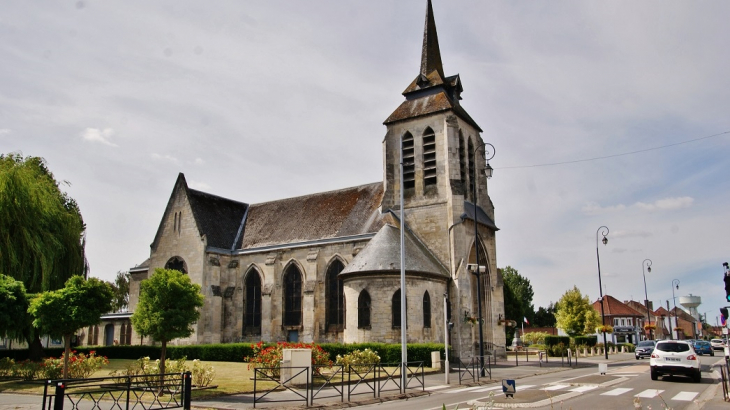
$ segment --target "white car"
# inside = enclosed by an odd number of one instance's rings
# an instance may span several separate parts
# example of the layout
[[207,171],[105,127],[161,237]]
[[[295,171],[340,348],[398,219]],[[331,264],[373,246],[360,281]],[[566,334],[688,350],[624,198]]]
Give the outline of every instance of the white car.
[[650,357],[650,371],[652,380],[656,380],[661,375],[682,375],[691,377],[694,382],[699,383],[701,379],[700,361],[692,345],[684,341],[670,340],[658,341]]
[[710,343],[711,343],[713,349],[716,350],[723,350],[725,346],[724,341],[721,339],[711,339]]

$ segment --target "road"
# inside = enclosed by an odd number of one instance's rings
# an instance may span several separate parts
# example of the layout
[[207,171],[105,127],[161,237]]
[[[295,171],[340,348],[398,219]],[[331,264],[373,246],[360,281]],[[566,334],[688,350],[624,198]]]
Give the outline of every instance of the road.
[[702,364],[703,378],[701,383],[693,383],[689,378],[679,377],[664,377],[652,382],[649,373],[649,359],[633,362],[627,362],[619,366],[611,367],[606,375],[597,374],[597,368],[586,368],[522,378],[517,380],[517,390],[514,399],[505,398],[500,385],[489,385],[466,388],[458,388],[443,386],[431,386],[430,395],[398,401],[362,406],[363,409],[392,410],[416,409],[421,410],[441,410],[445,404],[446,409],[468,409],[472,406],[494,404],[494,407],[525,407],[542,409],[563,408],[601,410],[634,408],[638,403],[645,409],[697,409],[704,399],[703,392],[713,393],[718,378],[712,373],[712,365],[722,361],[721,357],[702,356],[700,359]]

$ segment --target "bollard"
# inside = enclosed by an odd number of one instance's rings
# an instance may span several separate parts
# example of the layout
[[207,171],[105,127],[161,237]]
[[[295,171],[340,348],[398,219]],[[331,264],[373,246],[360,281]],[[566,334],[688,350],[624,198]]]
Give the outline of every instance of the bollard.
[[54,410],[63,410],[64,403],[65,385],[63,382],[58,382],[55,389],[54,406]]
[[186,371],[188,372],[183,373],[183,381],[184,385],[183,390],[183,410],[191,410],[191,395],[192,379],[192,375],[190,371]]

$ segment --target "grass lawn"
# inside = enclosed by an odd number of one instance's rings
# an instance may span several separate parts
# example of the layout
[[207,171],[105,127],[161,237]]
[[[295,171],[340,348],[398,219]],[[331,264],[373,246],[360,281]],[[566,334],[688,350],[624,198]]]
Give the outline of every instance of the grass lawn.
[[[192,395],[193,399],[207,398],[238,393],[253,393],[253,383],[254,371],[248,369],[248,363],[238,362],[201,362],[210,365],[214,368],[215,374],[211,386],[218,387],[200,390],[193,390]],[[43,394],[43,382],[0,381],[0,392],[8,392],[38,394]],[[129,359],[110,359],[109,364],[92,374],[92,378],[108,377],[110,373],[116,370],[122,371],[136,361]],[[256,386],[262,389],[269,389],[275,387],[278,383],[272,382],[263,382],[259,381]],[[399,374],[398,370],[394,368],[388,368],[388,372]],[[188,366],[192,369],[192,361],[187,361]],[[425,368],[426,373],[433,371],[433,369]],[[335,379],[339,381],[339,376]]]

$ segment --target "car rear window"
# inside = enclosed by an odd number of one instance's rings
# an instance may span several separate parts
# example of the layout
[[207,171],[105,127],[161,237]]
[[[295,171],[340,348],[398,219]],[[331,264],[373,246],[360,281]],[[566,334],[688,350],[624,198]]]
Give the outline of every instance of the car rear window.
[[638,347],[650,347],[654,346],[654,342],[652,341],[641,341],[640,343],[639,341]]
[[654,349],[657,350],[667,352],[684,352],[689,351],[689,345],[685,343],[658,343]]

